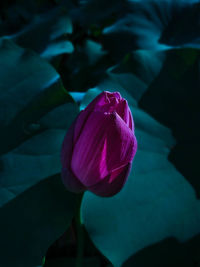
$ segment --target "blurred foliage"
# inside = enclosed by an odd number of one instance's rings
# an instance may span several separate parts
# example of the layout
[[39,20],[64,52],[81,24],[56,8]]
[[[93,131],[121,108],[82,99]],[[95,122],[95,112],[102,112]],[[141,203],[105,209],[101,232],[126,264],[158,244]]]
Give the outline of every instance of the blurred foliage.
[[[200,4],[198,0],[111,0],[3,0],[0,4],[0,140],[0,212],[1,216],[0,225],[0,266],[5,267],[41,266],[44,255],[56,240],[64,240],[62,234],[68,230],[75,211],[75,196],[65,190],[60,181],[60,149],[66,131],[78,113],[102,90],[119,91],[128,101],[133,113],[139,147],[128,182],[119,194],[106,200],[86,192],[83,200],[82,213],[87,231],[93,243],[89,247],[95,246],[102,254],[94,253],[85,258],[84,266],[100,266],[100,258],[104,255],[115,266],[198,266],[200,262],[198,255],[200,248],[199,236],[200,230],[199,200],[200,188],[199,154],[200,146],[199,139],[200,131],[199,122],[200,108],[199,104],[200,90]],[[74,259],[63,254],[56,257],[49,257],[44,266],[74,266]],[[69,241],[68,233],[64,244]]]

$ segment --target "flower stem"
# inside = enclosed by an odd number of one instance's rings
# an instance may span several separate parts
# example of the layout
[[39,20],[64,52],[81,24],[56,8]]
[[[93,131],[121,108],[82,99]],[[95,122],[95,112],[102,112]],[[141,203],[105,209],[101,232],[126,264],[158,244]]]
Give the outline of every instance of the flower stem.
[[81,218],[81,206],[83,195],[83,193],[79,193],[81,194],[77,195],[77,208],[75,216],[76,233],[77,235],[77,250],[76,263],[76,267],[80,267],[83,266],[82,263],[84,251],[84,235],[83,226]]

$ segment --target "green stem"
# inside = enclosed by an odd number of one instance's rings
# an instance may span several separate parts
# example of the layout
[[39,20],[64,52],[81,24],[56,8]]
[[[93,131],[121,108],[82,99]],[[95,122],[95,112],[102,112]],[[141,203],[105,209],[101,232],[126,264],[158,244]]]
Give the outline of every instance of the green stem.
[[75,215],[76,232],[77,236],[77,252],[76,263],[76,267],[80,267],[83,266],[82,263],[83,256],[84,250],[84,235],[83,226],[81,218],[81,204],[83,196],[83,193],[82,193],[77,196],[77,211]]

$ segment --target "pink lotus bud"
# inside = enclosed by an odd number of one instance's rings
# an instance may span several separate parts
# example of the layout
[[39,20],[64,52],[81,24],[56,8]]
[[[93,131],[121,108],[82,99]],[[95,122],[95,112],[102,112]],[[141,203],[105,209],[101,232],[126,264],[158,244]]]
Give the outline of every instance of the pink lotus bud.
[[80,192],[88,190],[100,196],[112,196],[120,191],[127,179],[131,168],[131,164],[137,149],[137,141],[134,132],[134,125],[132,115],[127,102],[118,92],[111,93],[106,91],[96,97],[78,116],[66,135],[63,143],[61,156],[62,166],[62,179],[67,189],[73,192]]

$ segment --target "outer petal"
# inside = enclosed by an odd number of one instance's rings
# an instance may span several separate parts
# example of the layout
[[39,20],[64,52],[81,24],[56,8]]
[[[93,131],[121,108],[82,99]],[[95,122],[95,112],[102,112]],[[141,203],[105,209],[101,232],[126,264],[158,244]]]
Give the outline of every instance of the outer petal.
[[68,190],[72,192],[77,193],[85,191],[86,189],[83,185],[76,177],[68,168],[62,168],[61,175],[61,176],[63,183]]
[[80,181],[88,188],[103,179],[114,170],[119,168],[131,162],[135,154],[137,143],[134,134],[117,113],[107,114],[109,113],[93,112],[89,117],[79,138],[74,147],[71,165],[73,172]]
[[[128,163],[128,164],[120,169],[120,173],[117,174],[117,177],[115,173],[116,171],[113,172],[101,181],[93,186],[89,187],[88,190],[99,196],[105,197],[109,197],[114,195],[118,193],[121,190],[125,183],[127,179],[131,169],[131,163]],[[113,179],[113,176],[114,177],[116,178]],[[119,171],[118,169],[117,172]]]
[[76,121],[71,125],[64,139],[61,152],[61,160],[62,166],[61,177],[64,184],[68,190],[73,192],[77,192],[77,193],[85,190],[85,188],[82,184],[75,176],[71,170],[71,162],[73,147],[73,138],[75,125]]
[[100,105],[105,104],[105,97],[106,93],[104,92],[103,92],[95,98],[85,109],[81,111],[77,118],[75,127],[74,136],[74,141],[75,143],[78,139],[82,130],[83,130],[85,124],[90,114],[94,111],[95,107],[96,106]]
[[85,124],[91,112],[96,111],[110,112],[114,111],[115,107],[120,100],[122,99],[120,94],[117,92],[109,93],[111,92],[104,91],[95,98],[84,110],[80,112],[79,116],[77,118],[74,135],[74,143],[75,141],[75,144],[78,139],[82,130],[83,130]]
[[126,100],[125,99],[123,100],[117,105],[116,110],[116,111],[122,119],[123,119],[130,129],[134,131],[134,125],[132,115],[130,109]]

